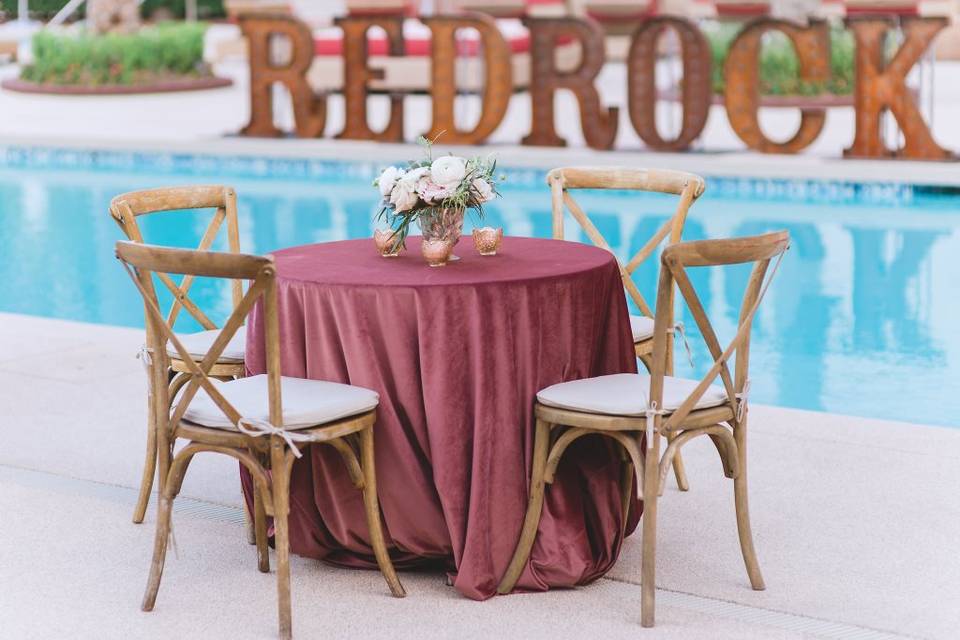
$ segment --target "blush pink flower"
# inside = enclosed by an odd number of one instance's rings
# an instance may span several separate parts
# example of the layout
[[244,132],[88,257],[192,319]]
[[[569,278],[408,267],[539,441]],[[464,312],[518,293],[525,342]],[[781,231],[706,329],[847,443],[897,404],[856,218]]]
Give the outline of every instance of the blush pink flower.
[[422,179],[417,187],[417,192],[424,201],[429,204],[434,204],[452,195],[455,191],[455,185],[449,186],[442,186],[438,185],[429,179]]

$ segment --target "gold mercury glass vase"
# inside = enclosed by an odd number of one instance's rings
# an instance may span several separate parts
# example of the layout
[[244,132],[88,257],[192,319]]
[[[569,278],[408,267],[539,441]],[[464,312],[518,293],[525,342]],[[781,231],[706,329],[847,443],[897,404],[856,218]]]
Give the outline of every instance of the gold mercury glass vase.
[[445,260],[428,260],[432,266],[440,266],[448,260],[458,260],[459,258],[451,253],[461,237],[465,211],[463,207],[434,207],[418,215],[418,222],[422,233],[424,246],[430,246],[432,254],[439,255],[438,249],[443,245],[448,245],[450,250],[449,257]]

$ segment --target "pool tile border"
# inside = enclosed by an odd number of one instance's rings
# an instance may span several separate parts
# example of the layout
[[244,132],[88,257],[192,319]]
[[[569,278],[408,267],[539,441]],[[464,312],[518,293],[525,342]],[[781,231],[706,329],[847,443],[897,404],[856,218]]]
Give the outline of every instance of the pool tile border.
[[[204,153],[62,148],[44,146],[0,145],[0,169],[45,169],[130,172],[141,171],[157,174],[286,180],[316,179],[333,181],[344,178],[372,180],[386,163],[380,162],[273,156],[230,155],[219,153]],[[893,206],[909,204],[917,198],[960,197],[960,186],[941,186],[919,185],[889,181],[863,182],[848,180],[731,177],[707,175],[710,193],[723,198],[833,204],[854,203]],[[511,167],[506,170],[513,185],[531,187],[543,184],[544,170]]]

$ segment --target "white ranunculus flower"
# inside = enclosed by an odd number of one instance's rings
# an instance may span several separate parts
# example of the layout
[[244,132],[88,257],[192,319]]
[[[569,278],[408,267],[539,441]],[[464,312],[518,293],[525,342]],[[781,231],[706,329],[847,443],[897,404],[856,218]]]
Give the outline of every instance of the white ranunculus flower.
[[397,180],[405,174],[404,170],[391,166],[384,170],[378,179],[377,183],[381,196],[385,197],[385,198],[389,196]]
[[415,188],[417,184],[426,176],[430,173],[430,167],[420,167],[406,171],[402,177],[398,179],[398,184],[403,183],[411,185]]
[[472,183],[473,188],[480,198],[481,202],[487,202],[493,200],[495,196],[493,188],[488,181],[482,178],[475,178]]
[[435,160],[432,164],[430,170],[432,179],[435,184],[445,187],[455,185],[461,182],[464,178],[466,174],[466,159],[454,156],[445,156]]
[[403,212],[409,210],[414,207],[419,199],[416,189],[417,182],[413,181],[408,181],[402,179],[396,182],[390,195],[390,202],[394,207],[396,212]]

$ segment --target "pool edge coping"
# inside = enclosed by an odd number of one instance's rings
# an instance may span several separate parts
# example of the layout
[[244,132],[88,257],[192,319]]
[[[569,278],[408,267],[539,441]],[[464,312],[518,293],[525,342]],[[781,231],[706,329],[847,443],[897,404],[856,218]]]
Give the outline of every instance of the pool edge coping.
[[[928,162],[904,160],[864,160],[804,155],[776,155],[737,150],[722,152],[658,153],[639,151],[601,151],[574,147],[552,148],[493,144],[485,146],[443,146],[443,150],[468,155],[493,152],[506,163],[518,168],[542,169],[555,166],[558,152],[562,152],[565,165],[626,165],[686,170],[721,178],[737,178],[842,181],[865,183],[889,183],[925,187],[960,187],[960,164],[953,162]],[[322,139],[214,137],[185,141],[164,141],[140,139],[72,139],[0,136],[0,147],[20,147],[93,151],[110,151],[199,154],[225,156],[352,161],[370,161],[372,156],[384,162],[404,161],[422,152],[416,144]]]

